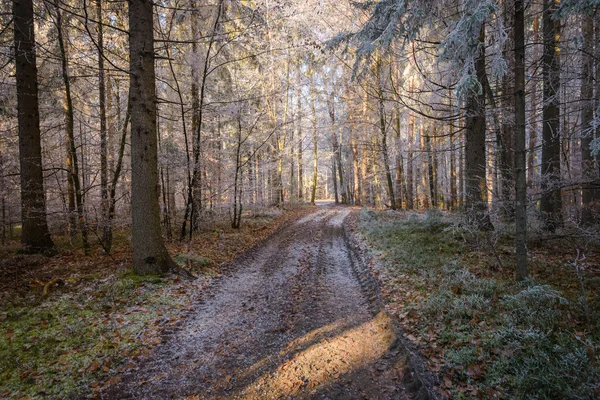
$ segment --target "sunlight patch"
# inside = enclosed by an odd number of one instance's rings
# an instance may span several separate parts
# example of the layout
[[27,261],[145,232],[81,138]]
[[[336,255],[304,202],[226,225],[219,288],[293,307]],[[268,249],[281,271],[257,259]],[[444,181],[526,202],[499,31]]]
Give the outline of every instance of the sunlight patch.
[[[251,399],[277,398],[283,396],[293,396],[303,389],[314,390],[338,380],[341,375],[346,374],[376,362],[391,346],[395,338],[388,315],[381,311],[376,317],[356,327],[344,331],[333,337],[326,337],[285,361],[273,372],[267,373],[259,378],[244,391],[240,398]],[[316,333],[311,332],[304,338],[295,341],[287,347],[291,350],[300,346],[302,342],[311,341],[325,332],[334,330],[340,325],[334,323],[335,327],[327,327],[319,329]]]

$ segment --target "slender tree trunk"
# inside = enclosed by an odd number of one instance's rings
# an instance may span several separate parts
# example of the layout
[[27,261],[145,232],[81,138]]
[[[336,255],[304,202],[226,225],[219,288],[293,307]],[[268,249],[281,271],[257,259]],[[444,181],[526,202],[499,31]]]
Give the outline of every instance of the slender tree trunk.
[[428,183],[429,177],[427,171],[428,170],[427,153],[425,141],[426,133],[425,134],[426,127],[426,123],[423,119],[419,119],[420,124],[419,137],[420,149],[419,147],[420,162],[417,166],[417,175],[420,179],[420,185],[417,186],[417,198],[419,208],[428,209],[430,206],[430,200]]
[[527,261],[526,236],[527,220],[527,196],[526,173],[526,131],[525,76],[525,8],[523,0],[515,0],[515,17],[514,40],[515,47],[514,51],[515,59],[514,71],[515,99],[515,171],[516,177],[515,216],[516,228],[515,245],[516,276],[518,280],[526,279],[529,275]]
[[[486,154],[486,129],[485,106],[485,95],[483,90],[478,94],[472,92],[467,100],[466,111],[465,173],[466,187],[466,211],[468,220],[479,229],[484,230],[493,229],[487,210]],[[485,44],[484,27],[480,28],[479,40],[480,44],[476,61],[476,71],[477,79],[482,83],[485,78]]]
[[334,194],[335,204],[339,204],[338,185],[336,176],[337,174],[336,169],[336,163],[335,158],[332,157],[331,161],[332,163],[332,179],[334,190]]
[[435,183],[433,153],[430,134],[429,136],[428,132],[425,136],[426,149],[428,161],[429,190],[431,199],[431,206],[435,208],[437,205]]
[[336,156],[338,176],[340,184],[340,190],[341,200],[342,204],[347,204],[348,201],[346,188],[344,182],[344,172],[342,158],[342,153],[343,145],[342,141],[343,139],[343,131],[341,131],[340,140],[337,140],[337,133],[335,133],[336,140],[337,144],[337,149]]
[[23,252],[35,252],[50,253],[54,252],[54,244],[51,238],[47,223],[44,184],[42,168],[41,141],[39,120],[38,87],[35,45],[33,4],[32,0],[13,0],[13,9],[15,60],[19,145],[20,176],[21,188],[21,217],[22,223],[21,244]]
[[70,155],[71,165],[69,170],[70,180],[73,186],[78,218],[84,249],[87,256],[89,253],[89,246],[87,230],[87,223],[85,219],[85,214],[83,206],[83,192],[81,186],[79,171],[77,152],[74,134],[74,111],[71,92],[66,45],[63,33],[63,25],[60,7],[55,2],[56,22],[58,40],[61,56],[62,77],[65,91],[65,107],[66,129],[68,152]]
[[[313,179],[311,191],[311,198],[310,203],[315,204],[318,173],[318,151],[317,122],[317,118],[315,104],[315,99],[314,76],[314,71],[311,71],[311,86],[310,90],[311,104],[312,117],[313,137]],[[312,64],[310,68],[312,69]]]
[[138,274],[164,273],[175,266],[165,247],[161,231],[158,185],[157,135],[156,116],[156,93],[155,84],[153,24],[153,3],[145,0],[129,0],[130,52],[130,82],[131,132],[132,192],[132,223],[133,269]]
[[236,155],[234,179],[233,211],[232,228],[235,229],[239,229],[241,225],[242,203],[242,189],[243,183],[241,151],[242,141],[241,115],[238,114],[237,119],[237,138]]
[[[117,197],[116,199],[116,192],[122,168],[125,148],[126,144],[127,128],[129,124],[130,116],[130,100],[128,100],[124,122],[121,128],[122,129],[118,152],[117,159],[114,169],[109,192],[109,201],[108,216],[106,226],[107,230],[104,232],[102,241],[106,252],[110,253],[112,248],[113,232],[113,223],[115,214]],[[117,106],[120,102],[117,89]],[[120,115],[120,107],[117,107],[118,111]]]
[[542,172],[542,195],[540,207],[545,228],[549,232],[553,232],[562,225],[562,203],[560,186],[561,174],[560,155],[561,151],[560,116],[559,102],[560,90],[560,70],[558,38],[560,34],[560,21],[555,21],[552,16],[556,9],[558,4],[555,0],[544,0],[543,23],[544,52],[542,57],[544,86],[543,119]]
[[[407,146],[407,170],[406,175],[407,189],[406,193],[407,201],[407,209],[411,211],[414,207],[414,200],[413,161],[414,155],[412,150],[413,146],[414,139],[415,123],[415,116],[413,112],[410,112],[408,119]],[[409,86],[409,92],[412,93],[414,84],[412,77]]]
[[298,83],[296,98],[297,96],[298,122],[298,150],[297,154],[298,172],[298,200],[302,201],[304,197],[304,183],[303,179],[304,175],[303,166],[303,143],[302,120],[303,115],[302,106],[301,91],[300,70],[298,69]]
[[390,204],[390,208],[394,210],[396,209],[396,201],[394,191],[394,186],[390,167],[387,140],[387,127],[385,111],[384,97],[381,79],[381,60],[379,57],[376,63],[376,74],[375,79],[377,79],[378,99],[379,123],[381,138],[381,150],[383,158],[388,194]]
[[[453,125],[452,123],[449,124],[450,151],[450,210],[455,211],[458,205],[457,186],[457,177],[456,154],[456,140]],[[449,106],[452,110],[452,90],[449,90]]]
[[396,209],[402,209],[403,205],[403,195],[407,192],[404,188],[405,184],[404,179],[404,174],[402,154],[401,124],[400,120],[401,118],[400,111],[396,109],[396,115],[395,119],[396,125],[396,149],[397,153],[396,162],[396,175],[395,179],[396,193]]
[[358,150],[358,147],[356,143],[356,139],[353,134],[351,141],[351,145],[353,158],[353,166],[354,196],[354,205],[362,205],[362,198],[361,194],[362,190],[361,188],[362,178],[361,171],[360,158]]
[[106,94],[105,80],[104,57],[103,29],[102,20],[102,0],[96,0],[97,10],[97,19],[99,22],[97,25],[98,41],[97,45],[98,49],[98,79],[99,85],[98,89],[99,99],[100,133],[100,168],[101,204],[102,226],[103,236],[107,229],[108,211],[109,204],[108,193],[108,142],[107,137]]
[[598,179],[598,173],[591,150],[591,144],[594,134],[591,124],[594,116],[594,99],[593,72],[594,62],[593,58],[594,52],[594,21],[592,17],[588,15],[584,15],[582,24],[583,46],[583,57],[581,79],[582,79],[581,86],[581,148],[582,194],[582,213],[581,220],[583,224],[589,225],[594,223],[594,218],[592,210],[594,199],[594,181]]

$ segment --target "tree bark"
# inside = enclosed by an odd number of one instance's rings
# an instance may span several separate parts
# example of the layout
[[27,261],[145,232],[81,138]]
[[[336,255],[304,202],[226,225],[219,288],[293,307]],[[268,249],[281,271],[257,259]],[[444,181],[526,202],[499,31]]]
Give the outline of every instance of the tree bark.
[[[468,221],[481,230],[493,229],[487,210],[486,158],[486,129],[485,106],[485,94],[483,88],[478,92],[472,92],[467,99],[466,112],[465,171],[466,211]],[[482,25],[479,36],[479,47],[476,62],[476,76],[482,87],[485,77],[485,39],[484,28]]]
[[[412,150],[413,146],[414,139],[415,121],[415,114],[411,111],[408,118],[407,146],[407,165],[406,180],[407,188],[406,192],[407,204],[407,209],[411,211],[414,207],[414,189],[413,166],[413,157],[414,155]],[[409,91],[412,95],[414,85],[412,77],[409,86]]]
[[[515,184],[515,173],[514,169],[515,165],[515,123],[515,85],[514,78],[507,73],[502,79],[502,103],[501,115],[502,121],[500,134],[498,138],[499,151],[500,188],[499,192],[500,202],[500,214],[506,222],[514,220],[514,211],[513,206],[514,202],[513,195]],[[515,71],[515,66],[514,39],[509,36],[504,45],[504,56],[507,61],[509,71]],[[514,22],[515,12],[510,0],[505,0],[503,6],[504,10],[504,23],[506,27],[514,32]]]
[[385,110],[384,98],[381,73],[381,60],[379,57],[376,63],[376,72],[375,79],[377,79],[378,110],[379,114],[379,126],[381,137],[381,150],[383,158],[388,194],[390,204],[390,208],[394,210],[396,209],[396,202],[394,190],[394,185],[391,173],[387,142],[387,126]]
[[106,106],[106,98],[107,100],[105,81],[104,56],[103,28],[102,21],[102,0],[96,0],[97,8],[97,18],[99,22],[97,25],[98,41],[98,79],[99,85],[98,90],[99,100],[100,134],[100,167],[101,205],[102,225],[103,237],[107,229],[108,211],[109,206],[108,191],[108,150],[107,129]]
[[529,275],[527,261],[526,236],[527,220],[527,195],[526,172],[526,133],[525,74],[525,19],[524,14],[525,8],[523,0],[515,0],[515,12],[514,42],[515,46],[514,53],[515,63],[514,67],[515,111],[515,172],[516,184],[515,207],[515,218],[516,226],[515,245],[516,276],[518,280],[526,279]]
[[148,0],[129,0],[130,52],[130,84],[131,130],[132,198],[132,223],[133,269],[136,274],[157,274],[166,272],[175,266],[166,249],[161,231],[158,184],[156,104],[154,58],[153,19],[153,3]]
[[13,0],[13,9],[15,58],[19,144],[20,177],[21,187],[21,217],[22,221],[21,248],[22,252],[33,252],[50,253],[54,252],[54,244],[50,236],[47,223],[44,184],[42,165],[40,124],[38,98],[38,86],[35,45],[33,4],[32,0]]
[[581,222],[586,225],[590,225],[594,223],[594,216],[592,210],[594,199],[594,181],[598,179],[598,173],[591,150],[591,144],[594,134],[591,124],[594,116],[594,100],[593,71],[594,63],[593,59],[594,49],[594,22],[592,17],[584,14],[582,24],[583,43],[582,54],[581,91],[581,161],[582,183],[582,209]]
[[313,179],[311,191],[311,204],[315,204],[316,193],[318,174],[318,151],[317,122],[317,118],[315,104],[314,72],[312,70],[313,66],[311,65],[310,77],[311,81],[310,94],[312,116],[313,138]]
[[558,38],[560,34],[560,21],[555,21],[552,16],[559,4],[554,0],[544,0],[543,19],[543,30],[544,50],[542,59],[543,67],[543,127],[542,134],[543,138],[542,151],[542,194],[540,208],[545,229],[549,232],[553,232],[562,225],[562,203],[560,186],[561,172],[560,154],[561,150],[560,117],[559,100],[560,94],[560,70]]

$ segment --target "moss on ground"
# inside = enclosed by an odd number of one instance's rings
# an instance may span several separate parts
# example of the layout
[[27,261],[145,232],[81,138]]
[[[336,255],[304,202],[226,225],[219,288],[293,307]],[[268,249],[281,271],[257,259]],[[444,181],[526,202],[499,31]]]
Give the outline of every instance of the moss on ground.
[[[146,344],[152,344],[157,339],[151,328],[159,321],[161,316],[183,305],[185,298],[175,296],[164,288],[168,283],[165,278],[154,276],[139,277],[128,271],[123,271],[116,277],[109,278],[99,286],[90,286],[85,283],[71,291],[53,297],[34,306],[13,307],[3,310],[3,320],[0,330],[0,379],[0,395],[63,398],[78,392],[85,393],[92,388],[91,384],[115,373],[122,361]],[[138,312],[142,307],[145,312]]]
[[[577,291],[563,290],[558,282],[540,277],[530,281],[518,283],[513,281],[511,254],[500,255],[504,269],[498,267],[491,248],[480,245],[492,242],[477,234],[472,234],[451,219],[436,212],[421,215],[414,213],[409,216],[363,209],[359,216],[359,231],[373,248],[381,266],[379,273],[388,310],[399,319],[409,338],[419,346],[427,359],[428,367],[439,375],[441,393],[451,398],[590,399],[600,397],[600,366],[598,361],[600,334],[597,322],[600,318],[600,309],[589,305],[597,304],[599,291],[593,287],[599,278],[590,271],[583,279],[587,292],[586,307],[582,307],[582,300]],[[561,281],[571,289],[578,279],[569,265],[560,265]],[[539,270],[545,263],[558,268],[554,257],[542,257],[538,254],[535,261]]]

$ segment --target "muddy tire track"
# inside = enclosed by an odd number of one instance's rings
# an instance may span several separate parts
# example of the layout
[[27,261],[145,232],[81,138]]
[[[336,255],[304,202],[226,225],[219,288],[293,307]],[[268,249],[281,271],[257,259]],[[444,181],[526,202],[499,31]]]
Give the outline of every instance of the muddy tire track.
[[351,212],[349,208],[325,206],[316,212],[302,218],[278,231],[276,235],[240,257],[230,267],[231,274],[223,278],[213,289],[213,294],[197,307],[180,327],[148,357],[121,376],[121,382],[100,393],[104,399],[340,399],[409,399],[402,382],[406,362],[398,348],[391,321],[365,293],[356,273],[355,257],[350,250],[344,234],[344,221]]

